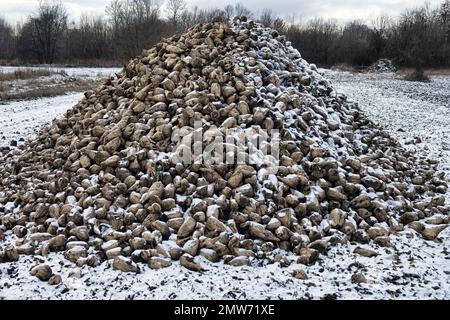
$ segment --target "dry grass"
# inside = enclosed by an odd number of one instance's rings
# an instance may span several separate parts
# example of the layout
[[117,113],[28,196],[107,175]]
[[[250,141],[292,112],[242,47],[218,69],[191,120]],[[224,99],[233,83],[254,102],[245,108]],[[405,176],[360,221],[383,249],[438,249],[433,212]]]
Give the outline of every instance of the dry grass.
[[[450,68],[428,68],[424,70],[425,75],[430,76],[450,76]],[[405,68],[398,70],[396,74],[397,74],[398,78],[404,78],[409,74],[413,73],[415,70],[412,68]]]
[[44,85],[36,87],[26,91],[16,92],[13,93],[9,92],[0,92],[0,101],[11,101],[30,100],[39,98],[44,97],[52,97],[56,96],[63,95],[70,92],[82,92],[93,89],[99,85],[102,81],[86,80],[77,79],[76,81],[72,81],[59,84],[55,86],[48,86]]
[[[82,92],[96,87],[101,82],[91,79],[79,79],[67,76],[64,70],[58,71],[45,68],[22,68],[12,72],[8,72],[0,73],[0,101],[25,100],[29,100],[44,97],[51,97],[65,94],[69,92]],[[54,75],[60,75],[65,76],[61,79],[57,79],[50,77]]]
[[[70,60],[66,60],[62,62],[54,64],[53,67],[56,68],[81,67],[90,67],[94,68],[103,67],[109,67],[114,68],[118,66],[122,66],[128,63],[128,60],[123,60],[119,59],[115,60],[114,59],[110,60],[100,59],[74,59]],[[0,66],[6,66],[23,67],[23,68],[35,66],[38,67],[38,64],[33,65],[17,59],[15,60],[6,60],[0,59]]]
[[38,69],[26,68],[24,69],[19,69],[13,72],[8,73],[2,72],[0,72],[0,81],[9,81],[22,80],[35,79],[41,77],[46,77],[58,74],[61,75],[66,75],[64,71],[56,71],[48,69]]
[[450,68],[444,68],[442,69],[426,69],[425,72],[427,75],[434,76],[450,76]]
[[407,81],[424,82],[429,82],[431,81],[429,75],[422,69],[404,69],[406,70],[401,70],[403,71],[396,74],[402,79]]
[[115,60],[93,59],[76,60],[74,59],[75,60],[70,60],[65,62],[62,66],[65,67],[85,67],[100,68],[98,67],[107,68],[114,68],[118,66],[122,66],[128,62],[128,61]]
[[331,67],[332,70],[346,71],[347,72],[354,73],[358,73],[364,70],[362,70],[362,69],[352,65],[344,63],[339,63],[341,64],[337,64]]
[[11,86],[10,88],[10,85],[2,82],[0,82],[0,93],[2,92],[6,92],[10,90]]
[[3,66],[19,66],[23,65],[18,59],[10,60],[0,59],[0,65]]

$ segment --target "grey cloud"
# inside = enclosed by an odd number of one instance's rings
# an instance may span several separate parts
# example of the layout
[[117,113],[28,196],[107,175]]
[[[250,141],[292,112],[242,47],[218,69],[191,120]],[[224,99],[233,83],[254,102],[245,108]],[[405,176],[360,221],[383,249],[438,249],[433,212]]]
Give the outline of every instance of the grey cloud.
[[[257,13],[262,11],[262,9],[267,8],[271,9],[281,17],[288,17],[295,15],[296,17],[305,19],[313,17],[335,18],[338,20],[346,21],[354,19],[369,19],[374,15],[385,13],[395,16],[402,12],[406,8],[422,5],[426,0],[327,0],[318,0],[314,1],[308,0],[247,0],[241,2],[253,11]],[[192,0],[190,5],[197,5],[200,7],[214,7],[218,2],[213,2],[206,0]],[[230,0],[220,1],[222,7],[223,5],[236,3],[236,1]],[[429,4],[436,5],[441,4],[441,0],[431,0]]]
[[[406,8],[417,6],[423,4],[425,0],[318,0],[314,1],[308,0],[242,0],[241,2],[258,15],[265,8],[272,9],[274,13],[284,18],[293,16],[298,20],[302,20],[314,17],[321,17],[333,19],[343,22],[355,19],[371,20],[374,16],[384,13],[394,16],[396,16]],[[0,0],[0,15],[4,16],[11,23],[25,19],[28,15],[32,13],[37,4],[37,0]],[[72,19],[77,19],[82,13],[99,14],[103,14],[106,6],[111,0],[64,0],[62,1],[66,6]],[[232,0],[223,0],[219,1],[203,0],[187,0],[190,7],[197,6],[201,8],[206,8],[223,7],[227,4],[234,4],[240,1]],[[429,0],[431,5],[439,5],[443,0]]]

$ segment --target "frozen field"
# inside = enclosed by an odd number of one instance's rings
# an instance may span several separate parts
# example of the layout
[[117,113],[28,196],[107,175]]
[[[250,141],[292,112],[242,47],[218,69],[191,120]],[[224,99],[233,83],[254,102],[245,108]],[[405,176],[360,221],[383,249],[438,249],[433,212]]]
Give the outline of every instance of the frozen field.
[[[313,267],[294,265],[284,268],[277,264],[257,267],[235,268],[221,264],[209,264],[205,261],[206,271],[200,274],[189,271],[174,263],[170,268],[154,271],[144,267],[141,274],[131,275],[113,271],[107,262],[96,269],[86,267],[78,268],[66,260],[59,254],[51,254],[48,258],[38,257],[21,257],[20,263],[0,264],[0,299],[152,299],[312,299],[332,298],[343,299],[433,299],[450,299],[450,229],[446,229],[439,237],[439,242],[425,242],[412,231],[406,231],[392,238],[393,248],[382,248],[375,245],[370,247],[380,255],[373,258],[362,257],[353,253],[356,245],[350,244],[334,248]],[[421,156],[437,158],[441,161],[441,167],[450,174],[450,104],[450,77],[434,77],[432,82],[426,84],[410,83],[394,79],[394,75],[356,75],[326,70],[327,77],[331,78],[338,92],[347,94],[350,100],[358,101],[370,118],[384,127],[407,147],[415,149]],[[5,138],[0,141],[0,146],[10,145],[11,141],[32,136],[38,129],[69,108],[80,98],[82,94],[76,94],[28,102],[17,102],[0,106],[0,131]],[[29,268],[44,261],[63,277],[63,284],[53,287],[29,275]],[[363,284],[353,284],[350,279],[354,273],[362,273],[368,281]],[[308,276],[308,280],[299,280],[291,276],[294,269],[303,269]],[[15,241],[10,235],[7,241]]]
[[82,96],[81,92],[72,94],[50,98],[43,98],[38,100],[13,102],[3,105],[0,104],[0,146],[9,145],[14,142],[20,142],[36,133],[39,128],[53,119],[63,114],[71,106],[75,105]]
[[422,156],[441,160],[441,168],[450,173],[450,76],[434,76],[431,83],[409,82],[396,79],[394,74],[351,74],[347,72],[338,72],[326,70],[325,75],[332,80],[338,92],[346,94],[350,100],[357,101],[360,106],[371,119],[381,125],[395,137],[407,148],[416,151]]

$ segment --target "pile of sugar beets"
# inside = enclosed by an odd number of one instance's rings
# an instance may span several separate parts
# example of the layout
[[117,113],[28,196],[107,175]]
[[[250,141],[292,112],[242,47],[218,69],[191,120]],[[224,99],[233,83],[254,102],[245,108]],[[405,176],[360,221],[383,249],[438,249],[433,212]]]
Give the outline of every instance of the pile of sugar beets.
[[[187,269],[201,271],[205,264],[200,257],[234,266],[257,265],[274,262],[312,264],[333,245],[350,241],[389,246],[389,236],[408,228],[414,230],[428,240],[434,240],[449,222],[448,207],[445,203],[446,184],[444,174],[438,171],[436,161],[419,159],[367,118],[357,106],[336,93],[329,81],[319,74],[315,65],[307,63],[285,38],[276,31],[239,16],[232,21],[215,21],[194,26],[185,33],[164,40],[129,63],[121,73],[109,79],[95,91],[86,92],[82,100],[30,141],[15,149],[2,148],[0,162],[0,262],[17,261],[21,255],[47,255],[52,252],[63,252],[66,258],[79,266],[95,266],[110,259],[114,268],[127,272],[139,272],[145,264],[154,269],[169,267],[175,259]],[[279,131],[279,166],[274,172],[264,163],[237,164],[196,162],[184,164],[175,160],[176,137],[194,135],[194,121],[202,121],[203,148],[211,142],[210,128],[225,136],[232,128],[251,128],[265,132]],[[45,280],[46,267],[32,271]],[[239,151],[241,156],[250,157],[248,145]]]

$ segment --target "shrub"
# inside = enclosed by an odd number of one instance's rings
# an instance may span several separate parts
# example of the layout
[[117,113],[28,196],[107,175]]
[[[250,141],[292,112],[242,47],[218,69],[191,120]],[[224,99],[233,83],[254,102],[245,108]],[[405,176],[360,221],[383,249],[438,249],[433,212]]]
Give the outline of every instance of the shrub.
[[431,81],[428,75],[427,76],[422,68],[417,68],[413,70],[406,73],[403,79],[407,81],[425,82],[429,82]]

